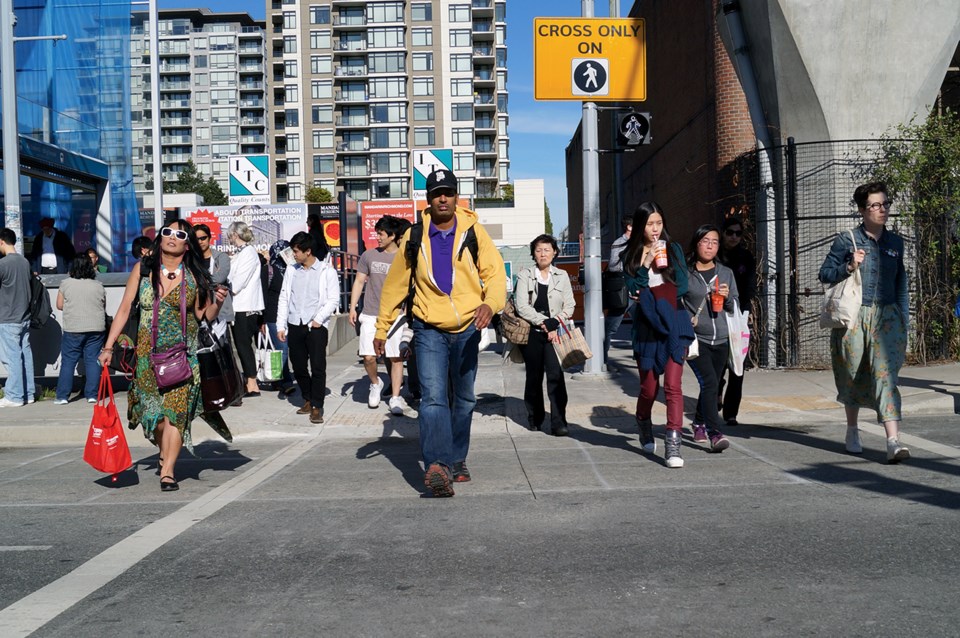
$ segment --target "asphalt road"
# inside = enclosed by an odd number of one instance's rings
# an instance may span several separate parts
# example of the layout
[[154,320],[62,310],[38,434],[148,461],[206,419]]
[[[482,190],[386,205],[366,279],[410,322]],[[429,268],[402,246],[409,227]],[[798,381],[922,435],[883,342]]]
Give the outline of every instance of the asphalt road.
[[80,448],[0,448],[0,636],[73,636],[536,636],[606,636],[640,632],[671,636],[944,636],[960,634],[960,540],[957,533],[960,504],[960,416],[911,419],[913,460],[897,467],[884,464],[883,439],[870,429],[863,436],[866,453],[856,458],[842,452],[842,426],[834,422],[730,429],[732,448],[717,456],[685,440],[686,468],[672,471],[641,453],[629,419],[596,431],[573,427],[571,438],[560,439],[510,426],[501,434],[475,437],[469,461],[475,481],[460,485],[453,500],[423,497],[418,444],[411,438],[295,437],[201,444],[197,461],[184,456],[178,465],[179,493],[159,492],[155,453],[134,449],[137,467],[113,484],[82,463]]

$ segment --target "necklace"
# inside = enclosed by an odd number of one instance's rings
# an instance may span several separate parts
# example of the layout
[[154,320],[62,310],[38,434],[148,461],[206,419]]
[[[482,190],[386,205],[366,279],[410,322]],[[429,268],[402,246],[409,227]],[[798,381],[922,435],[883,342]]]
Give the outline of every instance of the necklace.
[[182,269],[182,263],[173,271],[169,271],[165,266],[161,265],[161,269],[163,274],[165,275],[168,280],[174,280],[177,276],[178,272]]

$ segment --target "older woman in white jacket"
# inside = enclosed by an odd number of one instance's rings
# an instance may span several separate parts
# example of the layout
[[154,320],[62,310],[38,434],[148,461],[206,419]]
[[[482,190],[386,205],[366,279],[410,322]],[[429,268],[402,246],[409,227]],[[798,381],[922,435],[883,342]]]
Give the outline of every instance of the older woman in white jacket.
[[568,430],[565,411],[568,400],[562,368],[553,346],[558,338],[557,330],[561,322],[570,322],[576,305],[568,274],[552,264],[559,251],[556,240],[552,236],[544,234],[537,237],[530,244],[531,253],[536,265],[519,272],[515,290],[515,305],[518,316],[532,324],[528,343],[519,347],[523,355],[526,368],[526,379],[524,397],[530,428],[540,430],[545,419],[543,392],[543,378],[546,373],[551,419],[551,433],[555,436],[567,436]]
[[254,352],[254,340],[259,329],[263,311],[265,307],[260,275],[261,271],[261,264],[259,256],[253,244],[254,236],[247,223],[237,221],[229,226],[226,235],[227,241],[240,250],[232,257],[228,279],[233,297],[233,306],[235,313],[233,328],[234,343],[246,382],[246,397],[260,396],[257,382],[257,367]]

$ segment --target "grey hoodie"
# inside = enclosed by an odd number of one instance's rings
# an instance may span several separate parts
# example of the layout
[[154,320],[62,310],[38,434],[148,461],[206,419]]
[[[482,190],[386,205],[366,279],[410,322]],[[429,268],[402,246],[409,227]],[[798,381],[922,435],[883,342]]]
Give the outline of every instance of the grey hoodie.
[[706,278],[693,267],[689,268],[688,290],[683,299],[684,303],[691,315],[698,314],[698,319],[694,331],[698,339],[710,345],[716,345],[728,342],[728,334],[726,318],[724,313],[716,313],[712,311],[708,293],[714,290],[716,285],[715,278],[719,278],[719,284],[725,284],[729,286],[730,292],[725,301],[724,310],[728,312],[732,311],[734,307],[734,300],[738,300],[738,292],[733,271],[724,265],[715,262],[716,270],[714,275]]

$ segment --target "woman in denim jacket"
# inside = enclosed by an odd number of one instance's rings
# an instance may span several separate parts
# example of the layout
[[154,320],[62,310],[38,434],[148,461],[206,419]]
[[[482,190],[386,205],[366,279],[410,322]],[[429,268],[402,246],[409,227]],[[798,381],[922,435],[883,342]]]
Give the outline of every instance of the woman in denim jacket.
[[859,186],[853,195],[863,222],[852,232],[857,244],[855,251],[849,232],[837,236],[819,272],[820,282],[830,285],[841,282],[859,268],[862,279],[862,304],[855,324],[850,328],[833,328],[830,341],[833,372],[838,392],[837,400],[845,406],[847,425],[845,444],[847,452],[858,454],[862,452],[857,423],[860,406],[873,408],[885,428],[888,463],[895,463],[910,458],[909,450],[899,443],[899,425],[901,418],[901,398],[897,385],[898,376],[905,359],[909,306],[906,275],[903,258],[904,242],[900,236],[885,228],[891,205],[884,182],[875,182]]
[[544,420],[543,379],[546,372],[551,415],[551,433],[555,436],[567,436],[568,428],[565,413],[568,398],[562,369],[553,345],[558,339],[558,328],[561,321],[569,325],[576,305],[569,277],[566,272],[552,265],[559,251],[557,242],[552,236],[544,234],[535,238],[530,245],[531,255],[537,264],[519,273],[515,290],[515,307],[518,315],[531,324],[528,343],[519,346],[525,362],[526,372],[524,399],[530,427],[539,431]]

